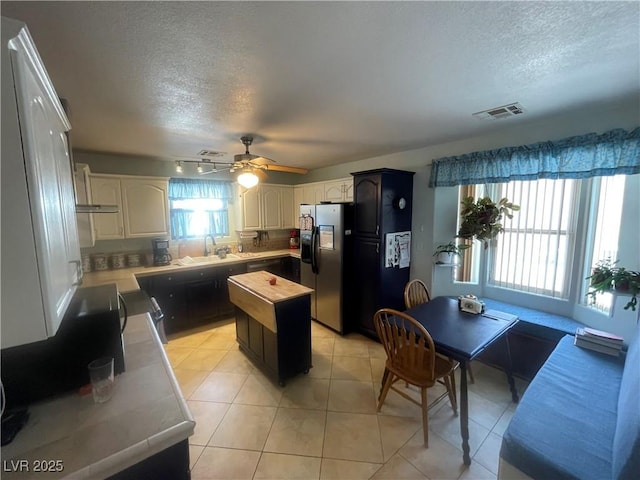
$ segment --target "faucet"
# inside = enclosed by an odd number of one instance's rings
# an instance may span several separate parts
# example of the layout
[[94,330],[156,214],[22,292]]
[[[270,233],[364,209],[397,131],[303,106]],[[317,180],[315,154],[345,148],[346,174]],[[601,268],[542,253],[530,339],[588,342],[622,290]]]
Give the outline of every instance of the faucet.
[[214,239],[213,235],[209,234],[206,234],[204,238],[204,256],[208,256],[211,252],[212,253],[207,247],[207,238],[211,238],[212,246],[212,247],[216,245],[215,239]]

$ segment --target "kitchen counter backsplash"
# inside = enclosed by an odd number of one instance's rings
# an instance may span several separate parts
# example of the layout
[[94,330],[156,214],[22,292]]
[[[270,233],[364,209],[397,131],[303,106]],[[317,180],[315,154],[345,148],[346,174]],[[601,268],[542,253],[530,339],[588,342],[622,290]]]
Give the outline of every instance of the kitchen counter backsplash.
[[[151,238],[138,239],[111,240],[97,241],[94,247],[81,249],[82,265],[84,273],[111,270],[115,270],[123,268],[153,265],[153,253],[151,247]],[[285,230],[259,231],[257,238],[239,239],[235,242],[218,242],[215,247],[228,246],[231,253],[243,252],[250,253],[257,253],[285,249],[289,249],[289,229]],[[169,240],[169,252],[175,260],[188,256],[196,257],[204,254],[204,238]]]

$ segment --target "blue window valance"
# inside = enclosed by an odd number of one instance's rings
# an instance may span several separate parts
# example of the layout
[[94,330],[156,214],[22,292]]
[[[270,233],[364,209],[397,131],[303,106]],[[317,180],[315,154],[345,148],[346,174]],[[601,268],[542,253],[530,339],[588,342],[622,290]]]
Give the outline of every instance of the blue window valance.
[[175,200],[201,198],[206,198],[228,200],[233,199],[233,190],[232,183],[227,181],[222,181],[184,178],[171,178],[169,182],[169,188],[168,195],[170,200]]
[[619,128],[602,134],[591,133],[586,135],[571,137],[557,141],[551,141],[516,147],[508,147],[492,150],[442,158],[432,161],[430,187],[498,183],[518,180],[555,179],[579,179],[597,176],[606,176],[622,174],[640,174],[640,127],[628,132]]

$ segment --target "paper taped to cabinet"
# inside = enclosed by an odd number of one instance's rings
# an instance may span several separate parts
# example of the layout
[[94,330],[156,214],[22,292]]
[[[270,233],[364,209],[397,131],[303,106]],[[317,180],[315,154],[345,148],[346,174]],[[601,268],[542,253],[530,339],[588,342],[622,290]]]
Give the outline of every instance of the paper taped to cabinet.
[[399,268],[406,268],[410,266],[410,255],[411,233],[409,230],[404,232],[397,232],[386,234],[385,263],[386,268],[398,267]]

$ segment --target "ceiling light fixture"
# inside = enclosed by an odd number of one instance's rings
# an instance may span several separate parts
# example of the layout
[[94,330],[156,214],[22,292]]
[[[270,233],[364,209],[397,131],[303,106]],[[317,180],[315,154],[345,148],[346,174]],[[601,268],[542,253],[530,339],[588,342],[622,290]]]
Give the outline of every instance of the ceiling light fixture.
[[237,179],[238,183],[245,188],[251,188],[257,185],[259,181],[258,177],[249,169],[245,169],[238,175]]
[[204,170],[203,169],[202,165],[199,163],[198,162],[197,168],[197,172],[201,174],[202,174]]
[[176,172],[179,173],[183,173],[182,161],[176,161]]

